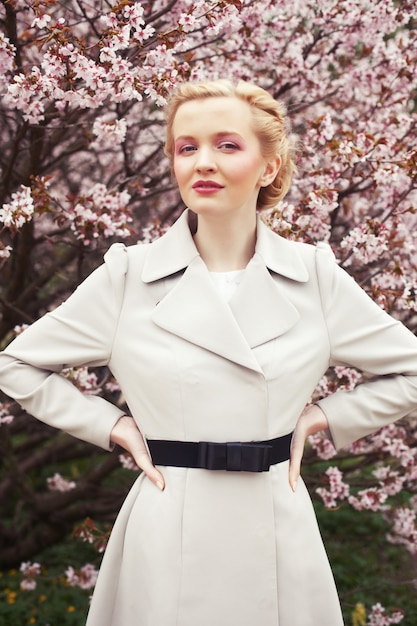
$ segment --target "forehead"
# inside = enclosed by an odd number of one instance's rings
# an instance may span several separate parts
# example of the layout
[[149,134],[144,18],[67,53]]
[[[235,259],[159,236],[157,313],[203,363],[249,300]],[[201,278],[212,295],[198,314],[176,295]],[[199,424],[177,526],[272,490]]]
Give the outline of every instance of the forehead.
[[199,134],[203,132],[212,134],[225,133],[252,134],[252,112],[249,104],[239,98],[233,97],[209,97],[190,101],[184,103],[178,108],[173,121],[173,131],[174,137],[185,134],[190,135]]

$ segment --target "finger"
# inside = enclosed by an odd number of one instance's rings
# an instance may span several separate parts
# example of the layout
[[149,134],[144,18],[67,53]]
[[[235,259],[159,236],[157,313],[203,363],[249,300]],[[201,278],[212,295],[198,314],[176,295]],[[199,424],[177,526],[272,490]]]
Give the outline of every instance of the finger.
[[162,474],[153,464],[147,452],[142,454],[137,458],[136,462],[138,466],[155,485],[162,491],[164,490],[165,486],[165,482],[164,478]]
[[294,492],[296,491],[297,483],[300,473],[299,465],[296,461],[290,460],[289,477],[289,483],[292,490]]
[[303,455],[304,449],[304,440],[299,438],[295,435],[292,443],[290,456],[289,475],[289,482],[291,489],[295,492],[296,490],[297,482],[300,475],[301,467],[301,463]]

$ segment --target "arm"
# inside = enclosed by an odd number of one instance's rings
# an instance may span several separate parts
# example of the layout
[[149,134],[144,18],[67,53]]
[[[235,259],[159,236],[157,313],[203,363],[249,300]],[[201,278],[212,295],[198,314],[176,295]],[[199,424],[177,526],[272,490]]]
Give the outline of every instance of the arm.
[[152,464],[141,434],[134,420],[126,415],[116,406],[100,397],[81,393],[73,384],[59,374],[66,367],[107,365],[110,359],[113,341],[123,300],[125,274],[127,270],[127,250],[121,243],[111,247],[105,258],[106,262],[84,281],[65,303],[36,322],[12,342],[0,356],[0,388],[8,395],[16,400],[26,411],[39,419],[76,437],[110,450],[117,443],[131,453],[137,464],[160,489],[164,489],[164,479]]
[[353,391],[339,391],[319,401],[318,404],[327,418],[335,447],[339,449],[407,415],[417,407],[417,339],[412,332],[381,309],[350,276],[335,263],[332,253],[327,248],[318,250],[317,265],[321,288],[323,307],[328,330],[331,354],[331,365],[349,365],[372,375],[372,379],[359,385]]
[[383,311],[355,282],[345,271],[338,267],[328,246],[318,246],[316,254],[317,260],[317,271],[324,313],[328,330],[331,359],[329,365],[349,365],[373,375],[373,380],[361,384],[351,391],[339,391],[323,399],[302,413],[298,421],[293,438],[289,479],[293,490],[297,481],[305,441],[308,436],[322,430],[330,429],[334,445],[339,449],[408,414],[417,407],[417,339],[406,327]]
[[106,263],[93,272],[62,305],[36,322],[13,341],[0,356],[0,388],[8,395],[13,398],[29,413],[48,424],[65,431],[79,438],[107,449],[110,448],[110,432],[123,413],[119,408],[97,396],[83,394],[70,382],[60,375],[60,371],[66,367],[107,365],[111,356],[112,344],[116,329],[124,291],[124,277],[127,270],[127,254],[124,246],[115,245],[106,256]]

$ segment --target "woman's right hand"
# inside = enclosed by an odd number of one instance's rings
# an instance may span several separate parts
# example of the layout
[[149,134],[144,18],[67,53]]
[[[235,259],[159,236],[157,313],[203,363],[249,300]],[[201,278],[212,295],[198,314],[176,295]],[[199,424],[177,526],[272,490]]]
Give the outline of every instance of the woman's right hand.
[[110,440],[115,444],[119,445],[130,453],[138,467],[143,470],[147,477],[163,492],[165,485],[164,476],[156,469],[151,460],[142,435],[136,424],[135,420],[131,416],[123,415],[117,422],[113,428],[110,435]]
[[327,419],[321,408],[317,405],[313,404],[304,409],[297,422],[293,435],[291,447],[291,454],[289,470],[289,482],[292,490],[295,492],[298,479],[300,475],[301,465],[306,440],[311,435],[321,431],[326,430],[329,426]]

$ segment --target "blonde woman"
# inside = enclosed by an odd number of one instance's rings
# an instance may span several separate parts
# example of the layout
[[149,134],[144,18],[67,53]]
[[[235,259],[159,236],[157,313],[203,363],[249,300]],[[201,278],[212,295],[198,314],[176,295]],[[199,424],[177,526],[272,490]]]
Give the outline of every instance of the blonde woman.
[[[120,443],[143,469],[119,513],[104,557],[87,622],[89,626],[339,626],[343,624],[338,597],[309,496],[299,473],[306,436],[327,428],[338,448],[410,412],[417,404],[417,339],[403,326],[383,312],[335,262],[329,248],[290,242],[271,232],[257,217],[257,209],[274,206],[288,191],[294,166],[284,107],[263,90],[245,82],[218,81],[181,85],[168,104],[166,151],[187,209],[163,237],[151,244],[128,247],[113,245],[101,265],[64,304],[41,319],[9,345],[0,358],[0,386],[39,419],[107,449]],[[119,382],[131,415],[97,397],[85,396],[58,374],[64,366],[108,365]],[[349,392],[339,392],[305,409],[313,391],[328,366],[342,362],[375,374],[375,379]]]

